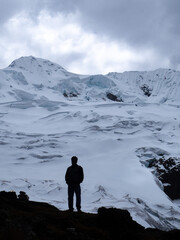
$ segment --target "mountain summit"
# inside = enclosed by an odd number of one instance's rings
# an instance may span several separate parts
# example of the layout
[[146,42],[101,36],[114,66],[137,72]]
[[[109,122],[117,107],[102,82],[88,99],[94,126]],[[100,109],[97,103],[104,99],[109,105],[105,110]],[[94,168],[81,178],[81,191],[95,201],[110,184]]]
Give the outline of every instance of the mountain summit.
[[54,71],[56,72],[61,70],[62,71],[67,72],[64,68],[59,65],[48,60],[43,59],[41,58],[37,58],[32,56],[28,56],[26,57],[21,57],[18,59],[13,61],[8,67],[8,69],[16,69],[30,71],[39,71],[41,70],[46,71],[50,73],[50,72]]

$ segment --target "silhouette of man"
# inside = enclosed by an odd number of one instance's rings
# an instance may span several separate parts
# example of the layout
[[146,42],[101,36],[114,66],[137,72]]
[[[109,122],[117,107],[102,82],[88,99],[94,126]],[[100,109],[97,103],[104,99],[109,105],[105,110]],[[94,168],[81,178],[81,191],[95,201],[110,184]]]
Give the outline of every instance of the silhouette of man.
[[73,198],[75,192],[76,198],[76,207],[79,212],[81,211],[81,191],[80,182],[81,184],[84,178],[83,168],[81,166],[77,165],[78,158],[75,156],[74,155],[71,159],[72,166],[68,167],[65,175],[65,180],[68,185],[68,202],[69,210],[72,211],[73,211]]

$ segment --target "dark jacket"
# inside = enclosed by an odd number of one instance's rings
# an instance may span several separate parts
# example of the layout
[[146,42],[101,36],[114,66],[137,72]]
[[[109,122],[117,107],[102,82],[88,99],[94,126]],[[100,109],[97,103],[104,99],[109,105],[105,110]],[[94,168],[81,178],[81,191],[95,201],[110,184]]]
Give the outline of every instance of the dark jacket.
[[65,175],[65,180],[68,185],[74,185],[79,184],[83,181],[84,177],[83,168],[80,166],[76,164],[77,165],[73,165],[69,167],[68,168]]

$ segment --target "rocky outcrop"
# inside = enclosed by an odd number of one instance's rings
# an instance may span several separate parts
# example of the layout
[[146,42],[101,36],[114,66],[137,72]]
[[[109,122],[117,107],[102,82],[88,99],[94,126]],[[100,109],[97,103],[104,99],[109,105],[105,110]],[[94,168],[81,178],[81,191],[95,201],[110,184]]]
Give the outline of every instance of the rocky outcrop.
[[139,88],[145,93],[143,94],[149,97],[151,96],[152,90],[147,84],[144,84]]
[[119,102],[123,102],[123,100],[115,95],[111,93],[107,93],[107,95],[106,95],[108,99],[109,99],[113,101]]
[[153,169],[153,172],[158,179],[160,180],[163,185],[164,191],[172,200],[179,199],[180,199],[180,160],[179,158],[175,158],[169,157],[171,158],[165,159],[166,158],[153,159],[150,161],[148,167]]
[[98,210],[98,214],[82,213],[84,212],[79,213],[75,212],[61,211],[54,207],[46,203],[34,202],[27,199],[18,198],[15,192],[0,192],[0,239],[3,240],[13,239],[24,240],[54,240],[58,239],[69,240],[99,240],[128,239],[137,239],[141,240],[146,239],[156,240],[167,239],[175,240],[180,238],[180,230],[174,230],[169,232],[165,232],[155,229],[145,229],[137,223],[133,221],[129,213],[125,210],[116,209],[112,208],[108,209],[102,207]]

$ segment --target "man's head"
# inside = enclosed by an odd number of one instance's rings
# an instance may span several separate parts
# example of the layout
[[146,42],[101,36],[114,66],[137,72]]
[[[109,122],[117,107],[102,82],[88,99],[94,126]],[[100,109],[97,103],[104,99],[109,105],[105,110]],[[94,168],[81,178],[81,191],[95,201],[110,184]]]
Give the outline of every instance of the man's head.
[[79,159],[75,156],[74,155],[71,159],[72,165],[76,165],[78,160]]

